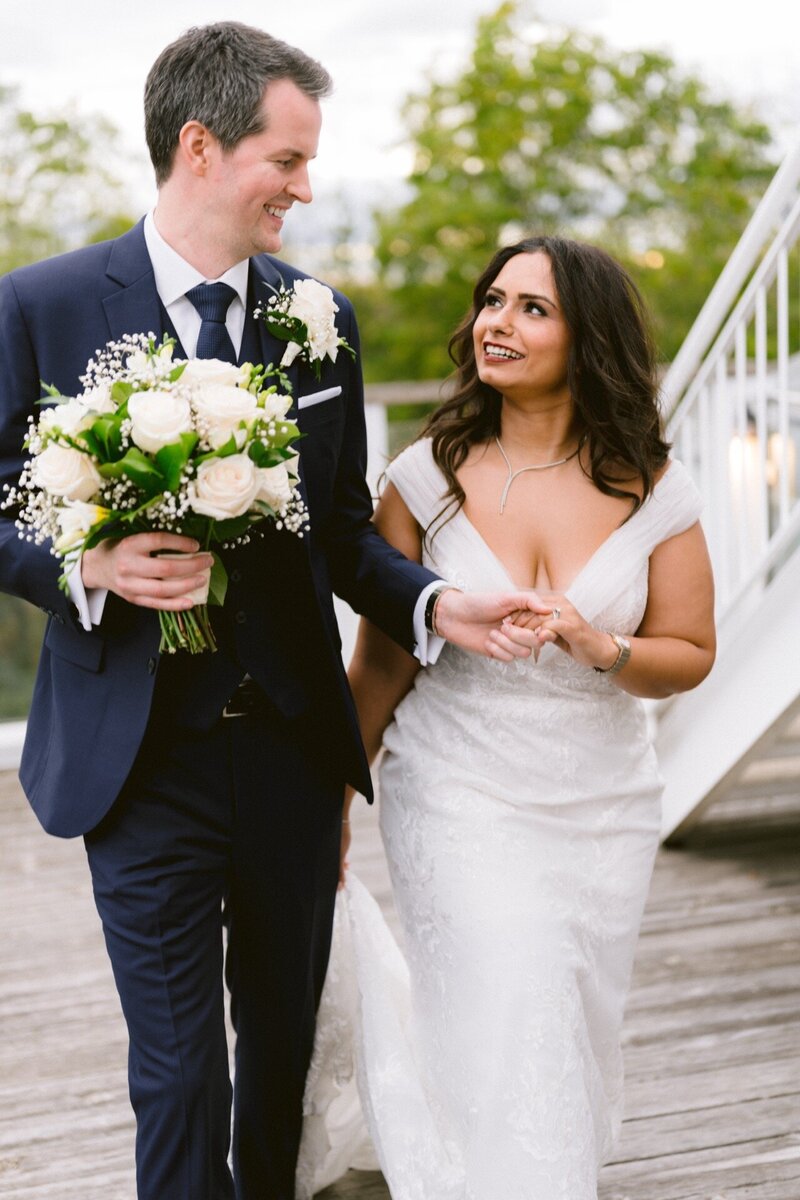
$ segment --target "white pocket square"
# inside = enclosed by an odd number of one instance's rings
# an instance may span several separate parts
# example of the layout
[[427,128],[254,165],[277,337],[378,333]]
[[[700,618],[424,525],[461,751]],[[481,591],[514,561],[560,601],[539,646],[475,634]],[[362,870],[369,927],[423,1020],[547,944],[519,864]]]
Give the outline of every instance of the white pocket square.
[[342,391],[342,386],[337,386],[303,396],[297,398],[297,406],[299,410],[312,406],[341,395]]

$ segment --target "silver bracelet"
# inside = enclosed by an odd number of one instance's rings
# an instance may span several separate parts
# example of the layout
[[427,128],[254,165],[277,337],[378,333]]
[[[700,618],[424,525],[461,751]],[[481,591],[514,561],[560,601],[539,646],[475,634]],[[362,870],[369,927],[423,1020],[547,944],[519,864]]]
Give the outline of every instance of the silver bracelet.
[[609,632],[609,635],[612,639],[617,647],[618,651],[617,657],[609,668],[604,668],[597,666],[593,667],[596,672],[610,675],[614,675],[621,671],[628,661],[631,654],[631,645],[629,640],[625,636],[618,634]]
[[427,631],[434,636],[440,636],[436,624],[436,611],[441,595],[448,590],[453,590],[453,585],[442,582],[432,589],[426,601],[424,616],[424,625]]

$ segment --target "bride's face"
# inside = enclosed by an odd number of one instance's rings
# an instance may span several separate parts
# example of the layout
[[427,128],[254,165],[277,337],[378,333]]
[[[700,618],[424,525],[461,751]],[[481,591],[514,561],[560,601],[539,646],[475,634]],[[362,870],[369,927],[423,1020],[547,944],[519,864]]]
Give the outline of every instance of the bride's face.
[[481,380],[505,396],[519,400],[529,398],[562,399],[568,397],[567,368],[571,337],[559,303],[549,257],[542,251],[521,253],[506,262],[489,288],[473,328],[474,348],[478,373]]

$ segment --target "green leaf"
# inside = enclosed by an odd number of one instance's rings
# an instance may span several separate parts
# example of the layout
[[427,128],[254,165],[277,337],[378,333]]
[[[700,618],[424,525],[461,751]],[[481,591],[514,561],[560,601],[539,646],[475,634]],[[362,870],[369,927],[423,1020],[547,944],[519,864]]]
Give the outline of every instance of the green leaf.
[[[286,447],[306,436],[294,422],[289,420],[279,420],[275,422],[275,433],[266,435],[271,448]],[[261,424],[262,431],[266,428],[266,424]]]
[[258,468],[270,468],[295,457],[296,452],[286,447],[276,446],[268,447],[259,442],[254,442],[248,449],[248,455]]
[[280,321],[270,317],[269,313],[265,311],[264,318],[266,326],[270,333],[281,340],[296,342],[301,345],[308,339],[308,332],[305,323],[294,317],[288,317]]
[[86,443],[101,460],[116,461],[120,458],[122,447],[121,424],[122,418],[116,414],[110,415],[103,414],[94,421],[88,430],[84,431],[81,436]]
[[110,394],[111,399],[115,404],[120,405],[127,402],[131,395],[137,390],[133,384],[123,381],[117,379],[112,386]]
[[47,398],[53,398],[58,399],[62,397],[62,394],[56,386],[51,384],[45,384],[44,381],[40,380],[40,385],[45,394],[46,395],[36,402],[40,405],[47,404]]
[[215,521],[213,527],[213,540],[220,542],[232,541],[244,534],[252,523],[252,517],[249,513],[242,516],[223,521]]
[[208,604],[223,606],[225,600],[228,586],[228,576],[224,565],[218,555],[214,552],[210,576]]
[[208,460],[216,458],[223,458],[240,452],[234,436],[232,435],[220,448],[212,450],[204,454],[197,457],[195,461],[197,465]]
[[102,477],[107,478],[127,477],[149,497],[153,498],[167,490],[165,477],[152,460],[137,448],[133,447],[128,450],[123,458],[116,462],[102,464],[98,469]]
[[182,473],[199,439],[198,435],[194,433],[185,433],[180,435],[180,440],[163,447],[155,454],[155,462],[166,482],[166,490],[174,493],[179,490]]

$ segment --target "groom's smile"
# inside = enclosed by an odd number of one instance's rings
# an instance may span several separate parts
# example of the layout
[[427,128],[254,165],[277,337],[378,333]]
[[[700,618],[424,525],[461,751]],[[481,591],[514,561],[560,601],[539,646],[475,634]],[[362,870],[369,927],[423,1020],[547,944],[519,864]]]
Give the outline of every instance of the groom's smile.
[[292,203],[310,203],[312,196],[308,172],[309,163],[316,155],[321,123],[319,101],[303,93],[291,80],[277,80],[266,87],[262,107],[262,129],[244,138],[232,149],[226,151],[212,135],[208,148],[208,168],[206,174],[205,216],[213,223],[217,243],[226,247],[231,264],[262,252],[275,253],[280,250],[283,224]]

